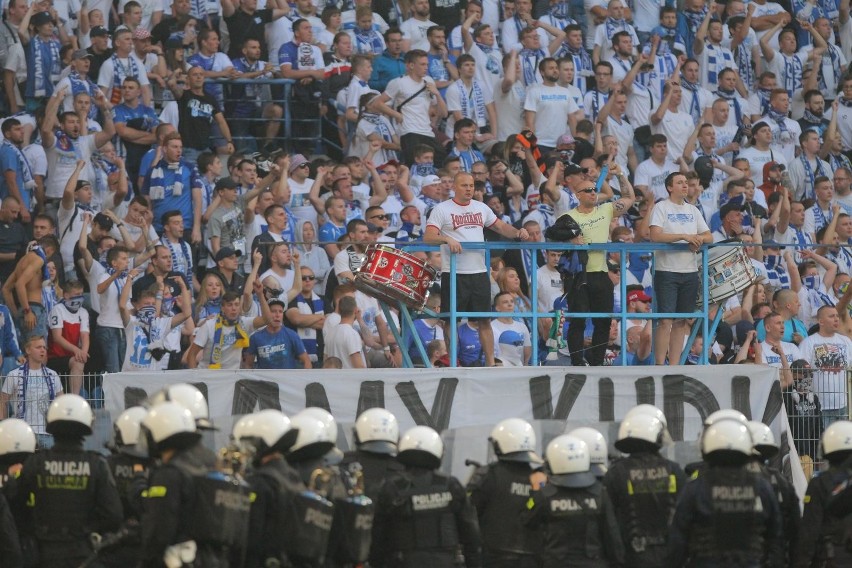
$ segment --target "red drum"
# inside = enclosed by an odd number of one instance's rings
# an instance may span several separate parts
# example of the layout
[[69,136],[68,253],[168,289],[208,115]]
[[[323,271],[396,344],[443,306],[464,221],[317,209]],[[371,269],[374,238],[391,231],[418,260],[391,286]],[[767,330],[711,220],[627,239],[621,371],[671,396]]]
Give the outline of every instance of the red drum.
[[410,254],[387,245],[375,244],[368,247],[365,254],[365,260],[355,277],[355,285],[357,289],[377,299],[392,303],[397,300],[416,310],[422,310],[426,302],[430,286],[437,276],[437,272],[423,261]]

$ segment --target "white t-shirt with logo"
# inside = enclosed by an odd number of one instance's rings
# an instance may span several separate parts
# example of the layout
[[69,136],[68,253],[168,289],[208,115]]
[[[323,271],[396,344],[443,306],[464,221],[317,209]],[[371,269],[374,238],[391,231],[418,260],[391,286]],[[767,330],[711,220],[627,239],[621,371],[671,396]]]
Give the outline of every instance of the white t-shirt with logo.
[[[460,243],[473,242],[484,242],[484,228],[490,227],[497,222],[497,218],[492,210],[482,202],[472,200],[466,205],[459,204],[456,200],[452,199],[441,203],[434,207],[427,222],[427,226],[434,226],[444,235],[452,238]],[[473,274],[485,272],[486,268],[483,250],[469,250],[457,255],[456,264],[456,273],[461,274]],[[442,272],[449,273],[451,252],[448,245],[441,245],[442,259]]]
[[[778,368],[782,368],[781,360],[781,356],[777,354],[772,350],[772,346],[764,342],[761,347],[761,357],[759,363],[764,364]],[[799,348],[795,344],[781,341],[781,346],[788,364],[791,365],[794,361],[802,358]]]
[[[697,208],[690,204],[675,204],[669,198],[655,205],[651,218],[650,227],[657,226],[662,228],[664,233],[697,235],[708,232],[709,228],[703,216]],[[656,270],[661,271],[681,273],[688,273],[697,272],[700,256],[690,251],[658,251],[654,253]],[[677,241],[681,244],[685,241]]]
[[568,116],[580,110],[568,89],[557,85],[549,86],[536,83],[528,87],[526,91],[524,106],[525,111],[535,112],[535,131],[540,145],[552,148],[556,147],[556,140],[568,131]]
[[826,369],[814,372],[813,389],[820,399],[824,410],[830,410],[841,409],[847,406],[846,383],[846,369],[852,359],[852,340],[843,335],[836,333],[829,338],[816,333],[805,338],[799,346],[800,355],[815,369]]

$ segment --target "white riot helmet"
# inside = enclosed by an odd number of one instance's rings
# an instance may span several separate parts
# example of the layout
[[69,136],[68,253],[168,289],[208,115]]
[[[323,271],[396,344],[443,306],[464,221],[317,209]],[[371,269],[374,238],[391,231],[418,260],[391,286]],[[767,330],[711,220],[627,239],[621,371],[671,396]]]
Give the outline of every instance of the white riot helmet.
[[581,427],[572,430],[566,434],[581,439],[586,443],[590,457],[591,471],[596,477],[601,478],[606,474],[608,462],[608,448],[607,441],[603,435],[597,430],[590,427]]
[[288,455],[288,460],[299,462],[324,456],[334,448],[334,442],[330,437],[328,428],[322,420],[304,411],[295,415],[290,422],[290,427],[298,432]]
[[257,456],[261,457],[273,452],[285,452],[292,446],[296,439],[298,432],[291,429],[291,420],[279,410],[271,409],[266,409],[244,417],[235,426],[233,430],[234,439],[241,442],[248,442],[254,447]]
[[155,456],[165,449],[182,449],[190,446],[200,440],[201,434],[197,432],[196,423],[191,412],[184,406],[175,402],[165,401],[152,406],[141,423],[140,444],[144,444],[150,455]]
[[338,425],[332,414],[324,409],[317,407],[309,407],[299,412],[299,414],[309,416],[321,420],[326,428],[329,439],[334,445],[327,453],[325,460],[327,465],[335,465],[341,462],[345,454],[336,446],[338,438]]
[[380,408],[370,408],[361,413],[356,420],[354,428],[354,434],[355,442],[360,450],[372,453],[391,455],[396,455],[399,438],[399,426],[396,417],[386,409]]
[[705,461],[719,463],[742,463],[753,455],[754,444],[747,425],[736,419],[728,418],[718,420],[704,430],[701,440],[701,451]]
[[748,423],[748,418],[741,412],[734,409],[720,409],[710,414],[704,421],[704,427],[706,428],[718,421],[728,419],[737,421],[746,426]]
[[832,423],[824,432],[821,441],[821,447],[822,455],[831,460],[832,455],[839,452],[847,452],[852,451],[852,422],[845,420],[840,420]]
[[36,448],[36,437],[30,425],[23,420],[15,418],[11,418],[0,421],[0,461],[7,463],[15,463],[24,460],[26,456],[35,452]]
[[46,430],[49,434],[60,437],[65,436],[75,437],[91,435],[94,421],[94,415],[88,402],[79,395],[71,394],[64,394],[57,397],[49,406],[46,417],[47,421]]
[[633,415],[623,420],[620,425],[615,446],[618,450],[629,454],[644,451],[658,451],[662,446],[665,428],[663,422],[651,414],[645,413],[634,413]]
[[663,423],[664,428],[668,428],[667,420],[663,411],[654,405],[643,403],[633,407],[625,414],[624,419],[625,420],[639,414],[646,414],[655,417]]
[[147,410],[141,406],[135,406],[127,409],[121,413],[114,423],[114,442],[120,452],[132,455],[137,455],[135,448],[139,440],[141,423],[147,414]]
[[214,429],[211,420],[210,422],[208,404],[202,392],[196,387],[187,383],[178,383],[164,388],[151,396],[150,401],[151,405],[167,401],[173,401],[187,408],[191,413],[199,429]]
[[440,467],[444,451],[444,444],[438,432],[428,426],[415,426],[404,433],[400,440],[398,447],[399,451],[397,459],[403,464],[432,469],[436,469]]
[[591,463],[587,444],[581,439],[567,434],[563,434],[553,439],[546,448],[545,455],[550,472],[549,482],[561,487],[589,487],[597,480],[590,470]]
[[771,458],[778,453],[779,448],[772,431],[766,424],[756,421],[749,421],[747,426],[752,437],[754,447],[756,454],[766,460]]
[[489,439],[499,460],[524,462],[541,463],[541,459],[536,453],[536,437],[534,429],[527,421],[517,418],[511,418],[499,422],[491,432]]

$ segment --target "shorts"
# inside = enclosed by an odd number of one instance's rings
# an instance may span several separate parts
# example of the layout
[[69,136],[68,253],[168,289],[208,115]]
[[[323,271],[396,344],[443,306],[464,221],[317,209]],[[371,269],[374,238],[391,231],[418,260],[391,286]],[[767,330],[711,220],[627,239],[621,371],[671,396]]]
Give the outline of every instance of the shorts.
[[31,312],[36,316],[36,323],[33,329],[28,331],[24,324],[24,315],[22,311],[18,318],[18,328],[21,339],[21,347],[32,336],[43,337],[46,341],[48,337],[48,315],[44,307],[40,303],[29,302]]
[[697,311],[696,301],[698,297],[699,283],[699,277],[697,272],[685,273],[656,271],[653,279],[657,313],[693,313]]
[[[456,274],[456,312],[491,312],[491,283],[487,272],[471,274]],[[450,273],[441,273],[441,312],[450,312]],[[490,320],[488,317],[469,317],[470,321]]]

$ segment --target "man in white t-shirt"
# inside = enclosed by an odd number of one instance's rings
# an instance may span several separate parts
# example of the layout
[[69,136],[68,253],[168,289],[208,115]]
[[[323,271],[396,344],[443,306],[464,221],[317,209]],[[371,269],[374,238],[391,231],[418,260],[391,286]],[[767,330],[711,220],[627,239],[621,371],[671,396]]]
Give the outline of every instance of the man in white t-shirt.
[[823,426],[827,427],[834,421],[847,418],[847,397],[846,370],[852,360],[852,340],[840,333],[841,320],[835,306],[822,306],[817,313],[819,328],[818,332],[805,338],[798,346],[802,357],[814,368],[819,370],[814,375],[814,392],[819,396],[822,406]]
[[[494,344],[495,356],[499,358],[503,366],[518,367],[527,365],[532,351],[530,333],[525,324],[508,315],[491,320],[491,325],[494,338]],[[499,292],[494,300],[494,311],[512,314],[515,308],[514,298],[510,292]]]
[[9,402],[15,417],[24,420],[32,427],[41,448],[49,448],[52,444],[52,437],[46,432],[46,416],[48,408],[53,400],[63,393],[58,374],[46,366],[48,355],[46,340],[39,336],[31,336],[24,345],[26,361],[23,365],[9,372],[4,382],[0,394],[0,419],[7,419]]
[[[684,174],[672,173],[665,178],[665,186],[670,197],[654,206],[650,223],[650,237],[653,242],[689,244],[689,251],[655,251],[654,291],[657,298],[657,308],[660,313],[690,313],[695,311],[699,288],[698,253],[703,244],[712,243],[712,235],[701,212],[694,206],[685,201],[688,195],[688,182]],[[685,338],[689,329],[688,319],[661,319],[654,338],[654,348],[656,365],[664,365],[668,356],[669,364],[679,364]]]
[[[451,254],[456,254],[456,283],[454,292],[456,296],[456,309],[460,312],[489,312],[491,307],[489,274],[485,264],[483,250],[463,251],[461,242],[484,242],[484,228],[488,228],[509,239],[529,240],[529,235],[525,229],[518,230],[497,218],[491,209],[481,202],[473,201],[474,179],[471,174],[463,172],[456,174],[454,181],[455,195],[452,200],[442,202],[434,207],[428,220],[424,240],[428,244],[440,244],[442,263],[441,286],[442,306],[450,306],[451,283],[450,264]],[[485,357],[485,366],[494,366],[493,337],[489,318],[471,317],[469,321],[477,323]],[[445,324],[445,335],[450,336],[449,326]]]
[[753,125],[751,137],[751,145],[747,148],[739,153],[738,158],[747,160],[750,164],[751,178],[755,185],[760,187],[764,182],[764,166],[769,162],[774,162],[786,166],[788,162],[782,153],[772,148],[771,145],[773,136],[771,127],[767,122],[761,121]]
[[366,368],[366,362],[363,351],[364,344],[359,333],[353,328],[353,324],[360,313],[355,298],[350,296],[344,296],[339,299],[338,312],[340,316],[340,321],[329,333],[325,338],[325,345],[324,358],[336,357],[341,361],[343,369],[360,368]]
[[132,32],[126,27],[115,32],[113,39],[114,52],[100,67],[97,83],[112,104],[119,104],[122,100],[122,94],[121,90],[124,80],[129,77],[137,78],[142,89],[142,100],[145,106],[152,106],[152,95],[151,88],[144,63],[133,53]]
[[640,163],[635,171],[635,188],[641,191],[644,196],[653,195],[654,201],[665,200],[669,198],[669,193],[665,184],[666,179],[671,173],[680,171],[680,167],[669,157],[668,142],[666,136],[659,134],[654,134],[649,138],[650,158]]
[[676,79],[670,78],[665,84],[663,101],[650,117],[651,129],[653,133],[665,134],[668,142],[668,155],[670,160],[675,161],[682,155],[684,147],[695,127],[695,123],[689,113],[679,110],[682,97],[682,89]]
[[249,347],[249,337],[255,330],[268,324],[270,317],[269,307],[265,296],[262,292],[257,294],[261,310],[261,315],[253,318],[240,315],[241,299],[238,293],[229,291],[223,294],[220,315],[207,319],[197,326],[196,334],[187,355],[187,366],[192,369],[199,368],[222,369],[240,369],[243,349]]
[[384,92],[370,103],[371,110],[384,114],[396,120],[400,125],[399,129],[404,162],[409,166],[414,164],[414,150],[419,145],[424,144],[434,148],[434,163],[442,163],[446,153],[434,136],[429,113],[434,105],[439,120],[447,116],[447,107],[436,86],[435,82],[428,74],[429,61],[427,53],[421,50],[412,50],[405,54],[406,76],[391,80]]
[[766,336],[761,346],[758,363],[772,366],[782,370],[780,375],[782,390],[792,386],[793,377],[790,368],[793,362],[802,358],[799,348],[796,344],[783,341],[783,337],[785,330],[785,319],[781,314],[773,311],[763,319]]
[[554,58],[546,57],[539,62],[538,68],[542,78],[542,84],[535,83],[529,86],[526,91],[526,96],[524,104],[525,118],[525,126],[536,134],[539,148],[544,155],[556,147],[556,140],[566,132],[566,125],[572,133],[576,126],[577,121],[582,119],[584,115],[567,89],[556,84],[559,78],[559,67],[557,62]]

